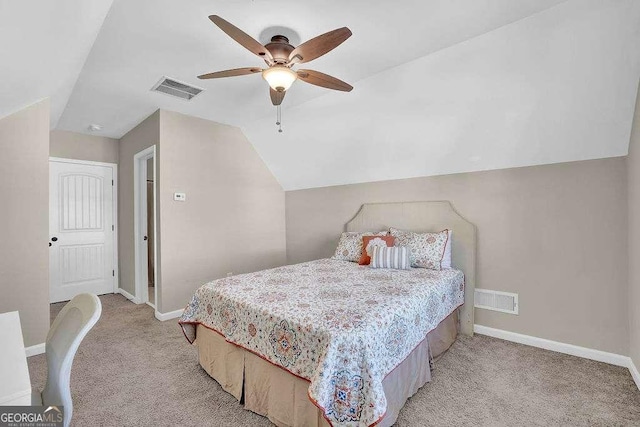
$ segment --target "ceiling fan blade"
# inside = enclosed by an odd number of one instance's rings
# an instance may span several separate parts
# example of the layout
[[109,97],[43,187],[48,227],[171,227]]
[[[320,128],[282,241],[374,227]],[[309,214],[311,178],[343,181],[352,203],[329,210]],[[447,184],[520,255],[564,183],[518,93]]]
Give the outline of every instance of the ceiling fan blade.
[[197,77],[200,79],[209,79],[239,76],[258,73],[262,72],[262,69],[255,67],[249,67],[245,68],[241,68],[221,71],[204,74]]
[[346,92],[350,92],[353,88],[352,86],[336,78],[326,74],[317,71],[311,70],[298,70],[297,73],[298,76],[301,80],[314,85],[324,87],[330,89],[342,91]]
[[283,100],[286,93],[287,92],[283,91],[279,92],[271,88],[270,89],[270,94],[271,100],[274,106],[277,106],[281,104]]
[[337,47],[351,36],[352,32],[346,27],[344,27],[325,33],[310,40],[295,48],[291,53],[289,57],[289,63],[303,63],[311,61],[327,53]]
[[208,18],[234,40],[253,53],[264,59],[269,63],[273,63],[273,58],[270,52],[261,44],[253,38],[241,30],[217,15],[212,15]]

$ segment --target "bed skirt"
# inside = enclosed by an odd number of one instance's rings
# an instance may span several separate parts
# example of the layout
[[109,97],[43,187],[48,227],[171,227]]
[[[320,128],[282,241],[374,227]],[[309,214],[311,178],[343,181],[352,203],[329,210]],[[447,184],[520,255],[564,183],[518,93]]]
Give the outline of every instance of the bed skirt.
[[[308,395],[309,381],[298,377],[254,354],[225,340],[220,334],[199,324],[196,332],[199,362],[205,371],[220,384],[222,388],[244,404],[245,409],[267,417],[271,422],[280,427],[325,427],[330,425],[325,419],[322,411],[311,402]],[[375,425],[383,427],[391,426],[396,420],[407,399],[416,393],[418,389],[431,380],[431,360],[436,359],[449,348],[456,338],[458,331],[458,310],[456,310],[427,335],[427,339],[412,351],[408,357],[382,380],[387,400],[387,411],[381,421]]]

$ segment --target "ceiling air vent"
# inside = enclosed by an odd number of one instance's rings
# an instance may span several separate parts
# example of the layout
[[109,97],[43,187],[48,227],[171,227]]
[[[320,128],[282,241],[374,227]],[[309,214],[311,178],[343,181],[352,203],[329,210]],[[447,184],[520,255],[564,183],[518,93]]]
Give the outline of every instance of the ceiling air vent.
[[513,293],[489,290],[475,288],[475,297],[474,306],[477,308],[492,310],[517,315],[519,311],[518,302],[518,294]]
[[156,84],[150,89],[153,91],[159,92],[176,97],[186,100],[190,100],[202,92],[204,89],[196,87],[190,85],[165,76]]

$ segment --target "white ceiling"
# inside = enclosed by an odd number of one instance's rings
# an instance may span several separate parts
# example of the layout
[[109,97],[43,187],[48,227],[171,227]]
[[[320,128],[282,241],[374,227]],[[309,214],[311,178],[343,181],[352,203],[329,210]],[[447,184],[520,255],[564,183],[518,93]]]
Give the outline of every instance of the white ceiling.
[[[195,76],[210,71],[261,65],[260,60],[228,37],[207,19],[209,14],[218,14],[262,42],[269,41],[264,29],[275,26],[291,28],[302,41],[341,26],[348,26],[355,34],[336,50],[304,67],[319,70],[355,84],[363,78],[468,39],[557,4],[560,0],[405,0],[399,2],[372,2],[368,0],[331,0],[320,3],[314,1],[234,0],[197,0],[186,2],[174,0],[116,0],[87,60],[59,125],[61,129],[84,132],[89,123],[98,123],[104,126],[103,136],[120,137],[158,108],[168,109],[242,127],[273,112],[266,83],[257,75],[210,81],[200,81]],[[190,102],[183,102],[148,90],[164,75],[205,88],[206,92]],[[326,94],[327,90],[300,83],[287,94],[286,105],[290,107]]]
[[573,0],[491,32],[358,81],[352,94],[332,93],[283,110],[284,134],[276,133],[273,117],[263,118],[243,127],[244,132],[286,190],[552,163],[627,155],[640,69],[640,2],[633,0]]
[[39,0],[0,0],[0,50],[1,54],[0,79],[0,118],[10,114],[47,97],[51,98],[51,122],[53,128],[62,114],[80,72],[112,3],[112,0],[67,0],[61,1]]
[[[324,2],[259,0],[110,0],[88,2],[80,0],[0,0],[0,46],[6,60],[0,68],[0,117],[49,95],[52,99],[52,123],[56,128],[86,133],[88,125],[96,122],[105,128],[97,134],[119,138],[159,107],[241,127],[285,189],[292,189],[614,156],[626,154],[640,65],[640,2],[633,0],[411,0],[385,2],[328,0]],[[288,91],[283,107],[285,133],[277,134],[267,84],[257,75],[199,82],[195,76],[210,71],[260,65],[260,60],[230,39],[206,18],[216,13],[266,44],[274,26],[286,27],[285,36],[302,41],[340,26],[348,26],[355,35],[324,57],[304,66],[336,76],[354,85],[353,93],[338,93],[298,82]],[[207,89],[190,103],[149,90],[164,75]]]

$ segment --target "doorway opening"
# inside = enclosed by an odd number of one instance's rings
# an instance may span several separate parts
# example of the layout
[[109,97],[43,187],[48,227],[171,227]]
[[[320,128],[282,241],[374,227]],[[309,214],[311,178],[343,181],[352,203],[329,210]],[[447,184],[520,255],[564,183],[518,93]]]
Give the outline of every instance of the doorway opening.
[[156,237],[157,233],[156,184],[157,180],[156,167],[156,149],[154,145],[134,155],[134,227],[135,253],[135,277],[136,299],[141,303],[146,303],[156,310],[158,294],[157,271],[157,242]]

